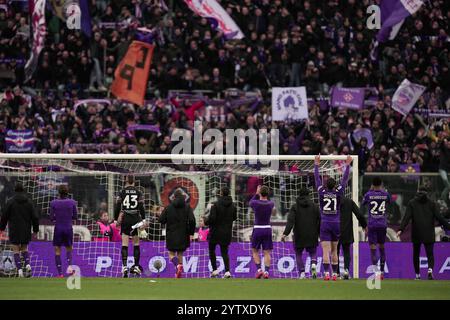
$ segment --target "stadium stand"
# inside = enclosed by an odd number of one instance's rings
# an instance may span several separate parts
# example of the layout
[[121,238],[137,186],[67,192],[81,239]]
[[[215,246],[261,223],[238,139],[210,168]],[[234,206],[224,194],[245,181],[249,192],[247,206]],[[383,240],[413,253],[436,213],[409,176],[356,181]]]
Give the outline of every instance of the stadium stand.
[[[365,28],[366,10],[371,1],[288,1],[221,1],[222,5],[234,18],[246,36],[242,41],[223,41],[220,32],[212,31],[207,20],[193,15],[182,1],[121,1],[89,0],[93,36],[89,39],[80,31],[68,30],[60,19],[52,1],[46,1],[55,14],[47,10],[48,33],[37,69],[29,82],[24,84],[24,65],[29,55],[30,28],[26,2],[0,0],[0,26],[1,44],[0,55],[0,151],[5,152],[5,130],[30,128],[34,129],[34,152],[60,153],[65,152],[166,153],[171,151],[170,134],[174,128],[192,128],[193,120],[203,120],[205,129],[212,127],[226,128],[271,127],[270,87],[306,85],[311,102],[309,123],[276,123],[282,132],[281,154],[359,154],[361,171],[376,172],[383,171],[398,172],[401,164],[419,163],[421,172],[438,172],[442,139],[450,134],[448,118],[435,119],[419,110],[438,110],[448,114],[450,91],[449,75],[450,57],[448,32],[445,28],[450,17],[449,3],[445,1],[429,1],[413,18],[407,19],[394,43],[387,42],[381,49],[379,60],[375,62],[369,58],[371,43],[376,31]],[[123,56],[138,26],[160,27],[150,75],[145,107],[116,102],[105,108],[93,104],[74,110],[73,106],[78,100],[107,97],[115,68]],[[360,111],[331,109],[319,102],[322,97],[328,97],[331,86],[377,88],[371,105]],[[249,108],[248,99],[221,110],[221,117],[206,119],[201,108],[191,110],[192,103],[226,95],[226,89],[231,87],[246,93],[256,91],[262,102]],[[414,112],[404,118],[389,107],[392,95],[404,77],[427,87]],[[374,148],[351,142],[348,135],[356,128],[371,128]],[[147,131],[129,135],[128,126],[139,124],[156,125],[159,131]],[[178,99],[170,92],[173,88],[189,93]],[[192,98],[192,92],[203,91],[203,98]]]

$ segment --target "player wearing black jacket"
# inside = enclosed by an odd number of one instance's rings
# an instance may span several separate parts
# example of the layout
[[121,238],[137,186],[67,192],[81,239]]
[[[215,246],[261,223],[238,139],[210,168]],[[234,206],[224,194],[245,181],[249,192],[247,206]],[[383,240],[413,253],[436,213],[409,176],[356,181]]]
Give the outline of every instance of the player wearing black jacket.
[[283,242],[293,229],[294,233],[294,245],[296,254],[297,266],[300,273],[300,278],[305,278],[305,268],[302,256],[303,250],[305,250],[309,253],[311,261],[311,274],[314,279],[316,276],[317,250],[320,226],[320,213],[319,208],[311,199],[308,189],[301,189],[295,204],[290,209],[286,226],[281,239]]
[[[341,204],[341,213],[340,237],[338,245],[338,255],[342,246],[344,258],[344,271],[343,278],[348,281],[349,277],[349,269],[351,261],[350,248],[351,244],[354,242],[353,225],[353,217],[352,213],[355,215],[359,223],[364,230],[367,226],[367,222],[357,205],[351,198],[343,197]],[[340,272],[338,268],[338,275]],[[339,263],[338,266],[339,269]]]
[[190,246],[190,236],[195,233],[196,221],[191,207],[186,203],[184,195],[181,190],[176,190],[174,194],[175,196],[174,200],[164,209],[159,218],[159,222],[166,225],[166,245],[169,255],[170,260],[174,265],[176,269],[176,277],[181,278],[183,270],[182,260],[184,251]]
[[413,262],[416,275],[416,279],[420,279],[420,248],[422,243],[424,245],[428,261],[428,279],[432,280],[433,278],[434,257],[435,227],[435,222],[436,220],[448,230],[450,227],[448,222],[440,214],[438,205],[427,196],[427,188],[421,187],[416,195],[408,204],[397,235],[400,236],[403,232],[411,220],[412,226],[411,237],[413,245]]
[[[31,234],[30,230],[32,229],[35,234],[39,231],[39,224],[38,215],[31,199],[27,196],[21,183],[17,183],[15,186],[15,194],[6,204],[0,219],[0,232],[4,231],[8,224],[9,235],[9,239],[12,245],[15,263],[19,277],[24,277],[24,270],[26,275],[31,277],[31,272],[30,261],[28,251],[28,245],[31,240]],[[22,260],[23,259],[24,263],[22,266]]]
[[218,275],[216,260],[216,246],[220,245],[221,254],[224,262],[225,270],[224,278],[231,278],[229,261],[228,248],[231,243],[233,223],[237,218],[237,211],[235,206],[229,193],[229,188],[224,186],[221,190],[221,194],[218,200],[212,205],[208,219],[207,218],[207,223],[210,227],[208,239],[209,243],[209,251],[210,259],[213,270],[211,277],[217,277]]

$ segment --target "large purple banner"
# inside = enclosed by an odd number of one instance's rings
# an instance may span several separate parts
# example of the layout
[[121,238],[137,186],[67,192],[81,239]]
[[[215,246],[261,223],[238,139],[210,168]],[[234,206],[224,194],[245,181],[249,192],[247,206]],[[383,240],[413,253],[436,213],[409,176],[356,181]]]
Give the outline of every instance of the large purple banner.
[[333,87],[331,95],[331,103],[330,103],[332,107],[343,108],[358,109],[362,109],[364,105],[365,88],[353,88]]
[[[74,248],[74,263],[80,267],[82,277],[115,277],[120,276],[121,264],[120,249],[120,243],[102,242],[76,242]],[[403,278],[412,279],[414,275],[412,260],[412,245],[408,243],[392,242],[386,244],[386,278]],[[164,277],[174,277],[174,267],[169,261],[162,242],[143,242],[141,246],[141,259],[140,263],[144,269],[144,277],[157,277],[157,271],[153,266],[153,262],[159,259],[163,263],[159,276]],[[43,277],[56,276],[53,248],[51,242],[33,242],[30,244],[31,260],[34,276]],[[273,278],[289,278],[298,276],[294,253],[292,249],[292,243],[282,243],[278,242],[274,244],[273,258],[271,272]],[[186,277],[208,277],[211,270],[209,266],[207,242],[201,242],[192,244],[183,261]],[[234,277],[243,278],[252,278],[256,270],[252,261],[249,243],[233,243],[230,248],[230,259],[231,271]],[[450,280],[450,243],[435,243],[435,266],[434,270],[436,279],[443,279]],[[366,278],[371,275],[370,251],[367,242],[360,243],[360,278]],[[12,260],[12,252],[5,250],[0,253],[0,269],[7,269]],[[427,260],[422,250],[421,257],[421,270],[425,276],[427,268]],[[322,272],[321,248],[318,252],[318,271]],[[223,260],[218,256],[219,271],[223,269]],[[133,265],[132,251],[130,249],[129,265]],[[306,261],[306,271],[309,272],[309,257]]]

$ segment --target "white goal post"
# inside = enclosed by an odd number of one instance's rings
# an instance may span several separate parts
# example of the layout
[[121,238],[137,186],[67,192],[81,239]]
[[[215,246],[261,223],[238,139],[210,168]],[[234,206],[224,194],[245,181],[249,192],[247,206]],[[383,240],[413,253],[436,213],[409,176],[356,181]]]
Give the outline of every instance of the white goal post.
[[[41,162],[56,163],[59,161],[92,161],[109,163],[115,161],[123,161],[135,164],[148,162],[165,163],[180,161],[191,161],[195,165],[204,163],[213,167],[222,161],[224,166],[228,166],[227,170],[234,172],[233,167],[227,165],[235,163],[239,165],[249,161],[266,163],[273,161],[284,162],[302,167],[302,163],[308,164],[303,167],[304,172],[312,173],[312,166],[315,156],[313,155],[233,155],[229,154],[219,155],[187,154],[50,154],[46,153],[36,154],[24,154],[0,153],[0,175],[7,173],[1,168],[10,168],[3,163],[9,160],[14,161]],[[358,156],[352,155],[353,160],[352,165],[352,173],[349,185],[352,189],[347,194],[355,203],[359,204],[359,193]],[[353,219],[353,232],[355,240],[353,246],[353,278],[359,278],[359,228],[357,219]],[[321,155],[321,161],[329,164],[327,173],[336,174],[334,168],[342,168],[342,164],[348,156],[342,155]],[[253,174],[260,175],[277,175],[276,171],[265,167],[263,171],[250,171],[243,174],[249,175]],[[231,189],[234,189],[235,180],[235,176],[232,174],[231,183]],[[112,188],[112,176],[107,179],[108,188]],[[292,173],[284,171],[283,176],[289,175]],[[15,168],[15,174],[20,174],[20,170]],[[93,175],[98,173],[98,171],[93,171]],[[340,164],[333,167],[333,163]],[[88,174],[88,170],[83,172]],[[109,202],[113,202],[110,197]]]

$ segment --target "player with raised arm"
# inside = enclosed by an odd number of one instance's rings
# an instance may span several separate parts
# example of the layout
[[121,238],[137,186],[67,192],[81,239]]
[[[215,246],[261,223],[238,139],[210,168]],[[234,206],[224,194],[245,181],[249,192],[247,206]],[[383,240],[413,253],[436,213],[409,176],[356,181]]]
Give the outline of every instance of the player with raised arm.
[[378,245],[380,257],[380,270],[375,271],[377,275],[382,281],[384,278],[384,270],[386,258],[384,245],[386,240],[387,222],[387,217],[386,213],[388,205],[391,203],[391,196],[383,187],[382,181],[379,177],[375,177],[372,181],[371,189],[364,195],[361,208],[363,211],[366,206],[368,214],[368,226],[367,230],[371,256],[372,265],[376,266],[378,261],[377,252],[377,245]]
[[320,159],[320,155],[315,156],[314,171],[315,183],[319,198],[319,204],[321,215],[320,238],[322,246],[323,252],[324,280],[330,280],[329,268],[330,264],[330,253],[333,273],[332,278],[333,282],[337,280],[338,261],[337,249],[340,233],[340,208],[341,198],[343,197],[345,188],[348,182],[350,167],[353,158],[349,155],[346,160],[346,167],[340,184],[336,188],[336,181],[330,177],[327,181],[326,186],[323,186],[319,172]]
[[73,226],[73,221],[77,220],[78,215],[77,206],[77,202],[69,197],[68,187],[64,184],[59,186],[58,192],[59,194],[59,198],[51,201],[50,206],[50,218],[55,224],[53,243],[55,251],[55,262],[58,273],[57,277],[62,278],[64,277],[62,270],[61,251],[63,245],[66,249],[66,257],[67,265],[66,274],[73,274],[72,263]]
[[125,186],[117,200],[115,211],[115,220],[121,225],[122,245],[121,256],[122,254],[122,273],[124,278],[128,278],[128,269],[127,264],[128,254],[129,238],[132,236],[133,246],[134,265],[129,269],[130,273],[140,275],[142,271],[142,267],[139,265],[140,255],[140,244],[139,240],[138,229],[143,229],[146,227],[145,218],[145,212],[142,194],[135,185],[135,181],[134,176],[130,175],[126,177]]
[[[269,189],[267,186],[258,186],[256,193],[249,202],[250,207],[254,210],[255,219],[251,241],[253,259],[257,268],[256,277],[259,280],[262,276],[265,280],[269,278],[269,274],[271,258],[271,252],[273,248],[272,234],[272,230],[270,222],[271,216],[273,214],[274,206],[274,202],[268,199]],[[262,248],[264,255],[264,261],[265,269],[263,273],[261,266],[261,259],[258,251]]]

